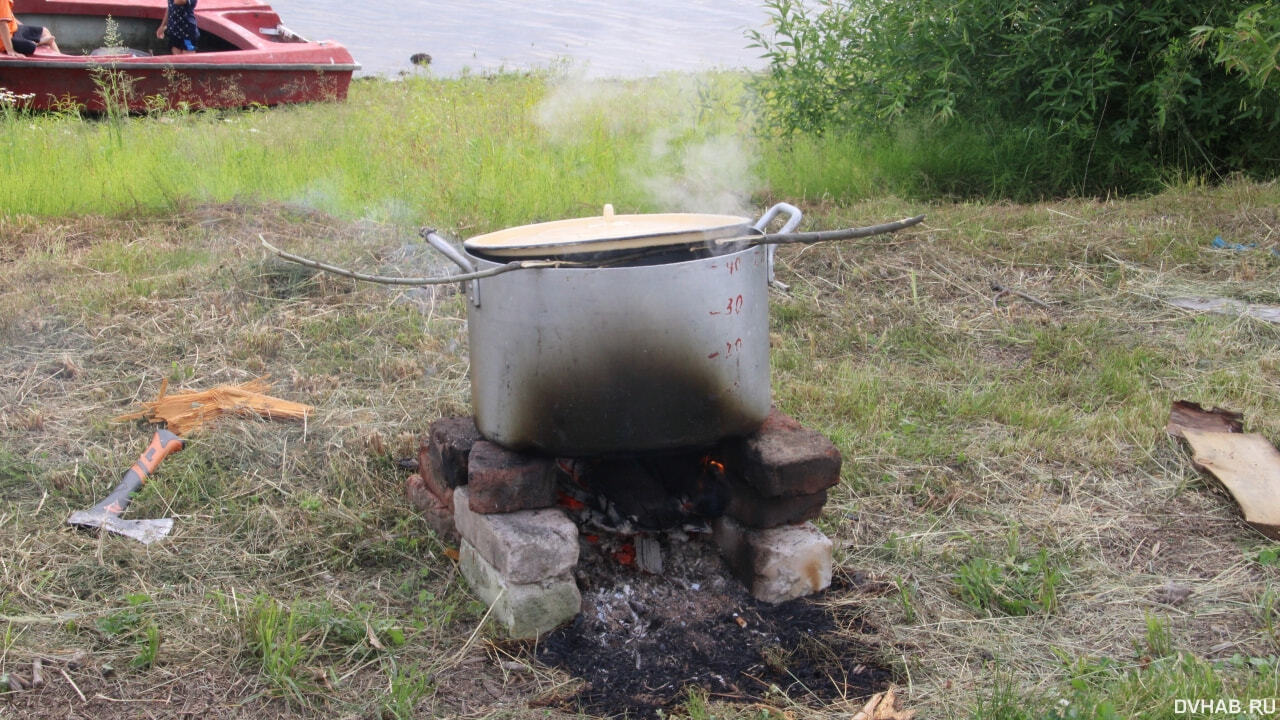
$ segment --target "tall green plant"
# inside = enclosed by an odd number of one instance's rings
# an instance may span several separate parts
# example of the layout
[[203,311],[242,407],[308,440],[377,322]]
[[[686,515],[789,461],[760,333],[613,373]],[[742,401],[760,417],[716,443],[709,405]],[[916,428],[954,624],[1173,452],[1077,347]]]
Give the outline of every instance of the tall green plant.
[[[112,134],[118,147],[123,144],[123,123],[129,118],[129,102],[133,92],[133,86],[136,79],[120,69],[114,60],[109,63],[94,65],[90,70],[96,93],[103,104],[105,116],[112,129]],[[122,43],[117,24],[112,17],[108,15],[103,42],[109,47],[119,47]]]

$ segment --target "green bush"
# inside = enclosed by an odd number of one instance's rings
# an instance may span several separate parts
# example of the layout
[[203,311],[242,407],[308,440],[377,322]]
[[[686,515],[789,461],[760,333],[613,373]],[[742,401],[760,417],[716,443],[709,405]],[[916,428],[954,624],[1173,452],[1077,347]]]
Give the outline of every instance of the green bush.
[[[1042,179],[1041,194],[1144,189],[1172,174],[1215,176],[1237,171],[1268,177],[1280,170],[1280,74],[1273,73],[1280,42],[1276,9],[1271,2],[1246,8],[1218,0],[1180,0],[1173,2],[1070,0],[1054,3],[1006,0],[769,0],[772,32],[750,34],[770,62],[770,71],[757,84],[770,124],[787,134],[841,131],[880,132],[895,125],[991,127],[983,142],[999,144],[1008,128],[1020,128],[1040,139],[1026,154],[1032,163],[1052,157],[1068,157],[1068,165]],[[976,193],[986,191],[985,165],[970,180]]]

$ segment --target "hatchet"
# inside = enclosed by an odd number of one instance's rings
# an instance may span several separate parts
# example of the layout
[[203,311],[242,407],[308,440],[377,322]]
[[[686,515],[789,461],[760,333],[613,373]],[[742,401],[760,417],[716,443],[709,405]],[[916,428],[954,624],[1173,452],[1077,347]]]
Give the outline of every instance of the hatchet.
[[121,515],[130,502],[132,494],[138,490],[166,456],[184,448],[184,441],[175,434],[165,429],[158,429],[149,445],[108,496],[90,509],[73,512],[67,521],[70,525],[102,529],[133,538],[144,544],[150,544],[165,537],[171,530],[173,523],[172,518],[154,519],[121,519]]

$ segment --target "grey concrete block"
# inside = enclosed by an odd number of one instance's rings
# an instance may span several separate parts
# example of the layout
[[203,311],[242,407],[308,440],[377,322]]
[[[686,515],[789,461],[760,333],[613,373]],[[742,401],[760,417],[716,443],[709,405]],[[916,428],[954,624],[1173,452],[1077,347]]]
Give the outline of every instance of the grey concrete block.
[[491,608],[492,616],[512,638],[531,639],[573,619],[581,610],[581,595],[570,572],[540,582],[521,584],[507,581],[499,571],[487,562],[471,544],[464,539],[460,548],[460,569],[473,591]]
[[816,593],[829,587],[832,574],[832,541],[810,522],[767,529],[746,529],[726,516],[716,520],[713,528],[715,540],[731,569],[757,599],[765,602],[776,603]]
[[463,486],[454,490],[454,523],[458,532],[508,581],[514,583],[536,582],[568,572],[577,564],[579,555],[578,531],[576,525],[559,508],[552,508],[492,514],[477,513],[470,508],[469,487]]

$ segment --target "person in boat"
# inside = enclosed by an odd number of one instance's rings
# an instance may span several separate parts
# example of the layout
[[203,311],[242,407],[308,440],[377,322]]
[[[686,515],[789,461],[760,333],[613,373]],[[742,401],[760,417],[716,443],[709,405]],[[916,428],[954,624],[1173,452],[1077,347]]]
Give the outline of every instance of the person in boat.
[[3,47],[4,54],[9,56],[24,55],[29,56],[34,54],[36,47],[47,46],[55,52],[60,52],[54,37],[46,27],[33,25],[24,25],[17,20],[12,9],[12,0],[0,0],[0,43]]
[[156,33],[157,38],[167,39],[171,52],[176,55],[196,52],[196,45],[199,35],[195,14],[197,0],[168,0],[165,14]]

